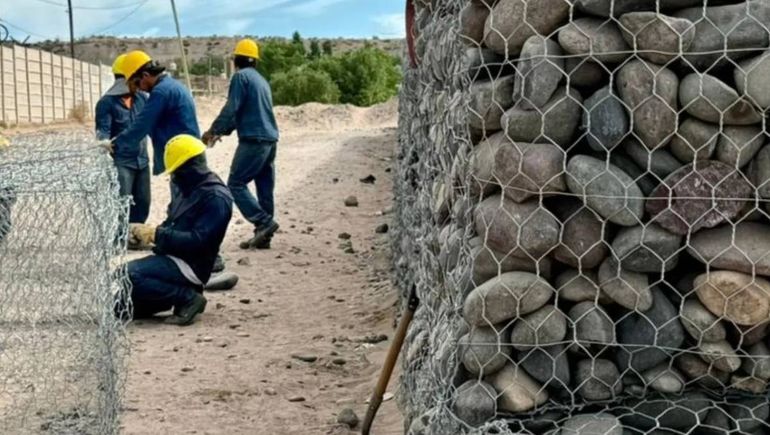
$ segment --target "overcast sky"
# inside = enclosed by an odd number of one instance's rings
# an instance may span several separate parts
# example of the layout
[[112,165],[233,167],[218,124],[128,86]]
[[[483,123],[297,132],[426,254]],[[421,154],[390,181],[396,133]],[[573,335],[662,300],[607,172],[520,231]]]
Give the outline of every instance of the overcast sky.
[[[296,30],[308,37],[404,37],[404,0],[176,0],[183,34],[191,36],[251,34],[259,36],[289,36]],[[95,35],[136,36],[173,36],[175,32],[170,0],[73,0],[76,37]],[[6,25],[16,39],[22,40],[29,35],[32,41],[57,38],[69,39],[66,0],[0,0],[0,22]]]

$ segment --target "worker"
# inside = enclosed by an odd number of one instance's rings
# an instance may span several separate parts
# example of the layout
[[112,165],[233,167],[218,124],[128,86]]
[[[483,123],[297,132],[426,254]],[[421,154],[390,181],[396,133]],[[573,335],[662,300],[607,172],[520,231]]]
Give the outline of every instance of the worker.
[[[204,312],[207,301],[203,295],[204,284],[209,281],[217,254],[225,235],[232,213],[232,195],[221,179],[208,168],[205,156],[206,146],[196,137],[189,135],[178,135],[171,139],[164,148],[164,165],[166,173],[170,174],[180,193],[172,200],[166,220],[158,228],[145,224],[132,224],[129,228],[130,236],[143,244],[155,244],[153,255],[127,263],[127,270],[131,286],[131,301],[133,305],[135,318],[147,317],[173,308],[173,315],[167,318],[164,322],[182,326],[191,324],[197,315]],[[118,313],[128,305],[118,304]]]
[[[150,172],[146,136],[141,136],[135,141],[123,141],[117,146],[112,148],[112,155],[117,171],[120,192],[121,196],[128,196],[132,198],[129,216],[129,223],[145,223],[149,215],[151,199]],[[126,82],[122,67],[126,54],[117,57],[112,66],[115,82],[98,102],[95,111],[96,136],[98,140],[111,140],[128,128],[136,119],[138,115],[144,108],[147,97],[143,92],[131,92]]]
[[[227,102],[210,128],[203,136],[203,141],[212,146],[218,137],[228,135],[237,129],[239,142],[232,163],[228,180],[228,185],[233,195],[235,203],[245,218],[254,225],[254,236],[240,245],[244,249],[269,249],[271,240],[279,225],[274,219],[275,160],[279,134],[273,110],[271,89],[268,83],[255,68],[260,57],[259,48],[256,42],[250,39],[244,39],[237,43],[233,53],[236,72],[231,79]],[[255,182],[257,197],[249,191],[249,187],[250,182]]]
[[194,101],[191,93],[180,83],[166,74],[165,69],[156,62],[145,52],[137,50],[127,53],[122,63],[122,70],[130,87],[149,93],[149,98],[144,108],[129,127],[112,140],[112,146],[116,150],[135,142],[148,135],[151,137],[154,152],[153,161],[153,175],[164,174],[164,148],[171,138],[181,134],[185,134],[200,137]]

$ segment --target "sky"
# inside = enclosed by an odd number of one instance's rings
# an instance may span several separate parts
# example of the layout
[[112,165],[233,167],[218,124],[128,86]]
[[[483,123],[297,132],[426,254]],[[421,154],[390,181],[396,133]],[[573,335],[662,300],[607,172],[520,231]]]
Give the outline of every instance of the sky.
[[[404,0],[176,0],[182,34],[186,36],[233,35],[280,36],[289,37],[296,29],[305,37],[399,38],[404,36]],[[73,0],[75,38],[96,35],[144,37],[175,36],[175,30],[170,0]],[[58,38],[64,40],[69,39],[69,32],[66,0],[0,0],[0,23],[6,26],[14,39],[36,41]]]

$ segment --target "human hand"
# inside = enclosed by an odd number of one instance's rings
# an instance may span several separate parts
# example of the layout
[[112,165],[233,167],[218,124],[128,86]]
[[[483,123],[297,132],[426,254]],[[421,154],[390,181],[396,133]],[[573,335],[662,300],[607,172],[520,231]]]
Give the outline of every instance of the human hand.
[[113,154],[114,152],[114,145],[111,140],[102,140],[98,142],[99,147],[106,150],[109,154]]
[[149,245],[155,243],[156,227],[148,224],[129,224],[129,231],[130,241],[134,244],[140,244]]

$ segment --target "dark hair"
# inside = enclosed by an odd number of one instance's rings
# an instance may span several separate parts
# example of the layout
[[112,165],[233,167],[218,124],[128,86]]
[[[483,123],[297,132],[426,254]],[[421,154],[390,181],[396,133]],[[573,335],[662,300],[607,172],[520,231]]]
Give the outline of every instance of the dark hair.
[[118,79],[124,78],[126,77],[122,74],[114,74],[114,78],[117,80]]
[[141,75],[145,72],[152,76],[157,76],[165,71],[165,67],[162,66],[155,61],[151,61],[146,64],[137,70],[131,77],[132,80],[135,80],[141,77]]
[[246,68],[250,68],[248,67],[255,68],[256,66],[256,59],[250,57],[239,55],[234,56],[234,64],[237,68],[241,69]]

